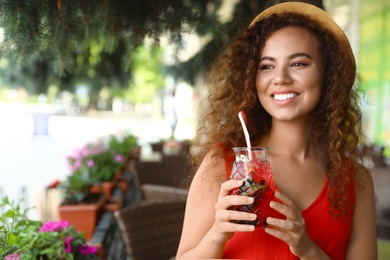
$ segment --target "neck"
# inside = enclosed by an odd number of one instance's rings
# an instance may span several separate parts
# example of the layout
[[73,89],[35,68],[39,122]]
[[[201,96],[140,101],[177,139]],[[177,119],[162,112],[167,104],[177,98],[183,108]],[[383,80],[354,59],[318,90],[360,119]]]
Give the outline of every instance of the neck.
[[309,157],[314,156],[318,153],[319,150],[317,145],[311,142],[310,139],[311,129],[310,124],[304,124],[287,122],[277,121],[273,121],[272,127],[270,133],[266,137],[260,144],[270,146],[270,154],[278,156],[286,156],[301,161]]

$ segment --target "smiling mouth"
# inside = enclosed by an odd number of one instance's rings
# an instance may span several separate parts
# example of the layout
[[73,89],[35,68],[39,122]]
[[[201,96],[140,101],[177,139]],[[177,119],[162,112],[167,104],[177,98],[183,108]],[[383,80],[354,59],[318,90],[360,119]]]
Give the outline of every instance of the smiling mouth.
[[288,93],[286,94],[275,94],[274,93],[273,98],[278,101],[283,101],[285,100],[294,98],[298,96],[298,94],[292,93]]

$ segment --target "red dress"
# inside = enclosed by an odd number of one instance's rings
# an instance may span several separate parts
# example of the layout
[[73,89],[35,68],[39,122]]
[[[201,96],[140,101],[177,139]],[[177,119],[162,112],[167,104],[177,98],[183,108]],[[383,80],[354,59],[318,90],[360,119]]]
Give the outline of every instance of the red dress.
[[[333,217],[329,211],[331,206],[329,200],[328,178],[325,183],[320,193],[316,199],[309,207],[302,211],[302,215],[305,220],[307,232],[310,238],[333,260],[344,259],[347,245],[352,226],[353,211],[355,203],[355,190],[353,182],[349,184],[347,191],[350,199],[350,209],[345,217]],[[279,259],[283,260],[292,259],[299,259],[290,252],[289,247],[286,243],[266,233],[263,228],[256,228],[254,232],[236,232],[231,240],[227,241],[224,251],[223,258],[232,259],[273,259]],[[227,178],[229,177],[234,158],[227,158],[225,162]],[[353,164],[350,164],[347,174],[353,174]],[[275,217],[284,218],[277,211]]]

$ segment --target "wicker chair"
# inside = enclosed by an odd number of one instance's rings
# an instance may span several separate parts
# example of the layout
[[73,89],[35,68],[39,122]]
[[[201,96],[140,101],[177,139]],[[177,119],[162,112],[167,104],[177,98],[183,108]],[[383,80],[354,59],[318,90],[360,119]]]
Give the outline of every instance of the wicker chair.
[[187,195],[189,190],[169,185],[144,183],[140,181],[138,172],[134,163],[128,165],[128,171],[132,177],[132,182],[134,185],[134,189],[139,191],[140,195],[139,199],[135,199],[128,205],[120,210],[114,212],[114,216],[117,224],[121,232],[126,248],[127,258],[132,260],[165,259],[172,259],[176,254],[181,234]]
[[174,187],[164,185],[148,184],[142,184],[141,187],[141,191],[143,199],[149,201],[186,201],[188,193],[188,190],[186,189]]
[[183,220],[184,218],[185,200],[154,200],[150,201],[144,200],[129,206],[113,213],[115,217],[122,234],[126,247],[128,259],[139,260],[172,259],[176,254],[181,234]]

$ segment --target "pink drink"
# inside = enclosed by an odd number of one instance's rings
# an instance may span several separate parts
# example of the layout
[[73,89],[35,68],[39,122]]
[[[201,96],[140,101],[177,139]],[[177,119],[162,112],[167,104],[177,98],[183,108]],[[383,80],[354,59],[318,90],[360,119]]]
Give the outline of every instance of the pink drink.
[[240,187],[230,191],[230,194],[235,195],[241,195],[254,197],[255,199],[253,205],[244,205],[232,206],[231,209],[239,211],[251,212],[257,214],[257,219],[253,221],[249,221],[237,220],[236,223],[243,224],[250,224],[262,227],[267,226],[266,218],[273,215],[274,210],[269,205],[274,198],[274,193],[276,188],[267,155],[268,147],[256,147],[252,148],[242,147],[233,147],[235,155],[235,160],[230,178],[238,180],[244,180],[244,184]]

